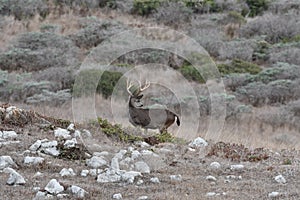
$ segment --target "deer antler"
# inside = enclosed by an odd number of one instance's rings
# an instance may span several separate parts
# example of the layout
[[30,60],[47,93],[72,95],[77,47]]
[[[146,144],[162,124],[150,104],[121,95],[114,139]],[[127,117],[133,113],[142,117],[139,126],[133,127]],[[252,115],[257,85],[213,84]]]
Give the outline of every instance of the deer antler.
[[144,85],[143,86],[140,80],[139,82],[140,88],[140,92],[144,91],[145,90],[150,87],[151,83],[147,80],[146,80]]
[[131,91],[130,93],[130,89],[133,85],[134,84],[130,81],[129,80],[128,78],[126,82],[127,82],[127,91],[132,97],[133,95]]

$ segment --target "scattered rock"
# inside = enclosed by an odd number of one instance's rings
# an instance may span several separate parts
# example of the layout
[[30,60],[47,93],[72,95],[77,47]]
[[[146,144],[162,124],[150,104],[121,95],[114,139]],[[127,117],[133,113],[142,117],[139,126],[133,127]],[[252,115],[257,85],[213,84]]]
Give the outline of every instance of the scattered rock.
[[207,195],[205,196],[209,197],[216,196],[217,193],[213,192],[209,192],[205,194]]
[[64,147],[67,148],[72,148],[76,146],[77,142],[76,138],[72,138],[71,140],[66,140],[64,144]]
[[148,198],[148,196],[141,196],[136,200],[147,200]]
[[213,162],[210,164],[210,168],[213,169],[219,169],[221,167],[220,163],[216,162]]
[[154,177],[150,179],[150,182],[155,183],[160,183],[160,182],[159,178],[155,177]]
[[67,130],[71,132],[75,132],[75,126],[72,122],[67,128]]
[[139,179],[136,184],[139,185],[141,185],[145,182],[141,179]]
[[44,141],[46,142],[42,141],[41,148],[48,148],[55,147],[59,144],[58,143],[55,139],[54,141]]
[[119,193],[115,194],[111,197],[114,199],[120,200],[123,199],[121,194]]
[[171,181],[178,182],[182,181],[182,176],[180,175],[171,175],[170,177]]
[[56,147],[50,147],[52,148],[47,148],[43,149],[43,152],[46,154],[53,156],[58,156],[60,153],[57,149]]
[[88,166],[95,169],[98,168],[102,167],[107,165],[107,161],[102,157],[94,156],[91,158],[86,160],[86,162],[87,166]]
[[67,176],[75,176],[76,174],[73,170],[72,168],[68,168],[67,170],[67,168],[63,168],[60,172],[60,174],[62,177]]
[[130,171],[126,172],[123,171],[119,173],[121,173],[121,180],[128,183],[133,183],[135,179],[135,177],[140,176],[141,176],[143,175],[139,172],[134,171]]
[[64,191],[64,187],[61,185],[60,184],[56,179],[51,179],[49,183],[46,185],[45,190],[51,194],[55,194],[55,195]]
[[60,138],[66,139],[70,139],[71,137],[70,132],[66,129],[58,128],[54,130],[54,133],[55,137]]
[[195,148],[204,147],[208,145],[208,144],[203,138],[199,137],[195,139],[190,143],[189,142],[189,146]]
[[81,176],[85,177],[88,176],[89,172],[89,170],[82,170],[81,172]]
[[116,182],[120,181],[121,180],[121,176],[114,171],[112,170],[107,170],[106,172],[101,174],[97,176],[97,182],[103,183]]
[[2,134],[2,138],[5,139],[12,139],[17,138],[18,135],[17,134],[15,131],[3,131],[1,135],[0,133],[0,137]]
[[236,164],[238,165],[231,165],[230,168],[232,171],[239,171],[244,169],[244,165],[240,164]]
[[135,169],[140,172],[143,173],[150,173],[150,169],[147,163],[146,163],[142,161],[138,161],[140,162],[136,162],[135,165]]
[[276,198],[280,196],[280,193],[278,192],[272,192],[268,194],[268,197],[271,198]]
[[10,156],[0,156],[0,170],[1,170],[7,167],[14,167],[18,166],[16,164]]
[[277,183],[284,184],[286,183],[286,179],[281,175],[279,175],[274,178]]
[[85,190],[77,186],[73,185],[68,188],[68,189],[75,197],[80,199],[84,198],[87,193]]
[[10,185],[22,185],[26,183],[25,179],[17,172],[13,169],[9,167],[5,168],[4,171],[5,173],[9,173],[10,175],[7,181],[7,184]]
[[40,157],[34,157],[26,156],[24,159],[24,164],[29,164],[29,165],[33,164],[34,165],[39,164],[43,162],[44,162],[44,158]]
[[33,144],[29,147],[30,152],[31,151],[36,151],[41,147],[42,143],[42,141],[40,140],[38,140]]
[[206,180],[211,181],[216,181],[217,179],[213,176],[210,175],[206,177]]

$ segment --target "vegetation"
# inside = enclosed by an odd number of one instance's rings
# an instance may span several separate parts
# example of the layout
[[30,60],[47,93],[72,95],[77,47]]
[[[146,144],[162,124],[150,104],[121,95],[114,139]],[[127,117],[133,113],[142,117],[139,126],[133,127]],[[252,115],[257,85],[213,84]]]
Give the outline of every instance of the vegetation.
[[146,16],[154,12],[160,6],[161,0],[134,0],[133,7],[133,13],[140,14],[138,15]]
[[182,66],[179,70],[185,78],[191,81],[195,81],[199,83],[205,83],[205,81],[199,72],[194,66],[190,65],[186,65]]
[[250,14],[248,14],[252,17],[259,15],[263,13],[263,11],[267,10],[268,6],[269,0],[246,0],[246,2],[248,5],[250,9]]
[[218,67],[219,71],[224,75],[235,73],[243,73],[256,74],[262,71],[262,69],[257,65],[256,64],[245,61],[239,59],[235,59],[229,64],[219,64]]

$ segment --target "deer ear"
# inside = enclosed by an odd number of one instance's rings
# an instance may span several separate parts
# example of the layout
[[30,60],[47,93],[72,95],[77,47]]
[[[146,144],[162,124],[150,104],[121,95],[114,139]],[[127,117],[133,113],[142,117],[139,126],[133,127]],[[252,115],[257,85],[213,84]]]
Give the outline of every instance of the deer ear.
[[143,96],[143,94],[142,94],[138,96],[137,99],[141,99]]

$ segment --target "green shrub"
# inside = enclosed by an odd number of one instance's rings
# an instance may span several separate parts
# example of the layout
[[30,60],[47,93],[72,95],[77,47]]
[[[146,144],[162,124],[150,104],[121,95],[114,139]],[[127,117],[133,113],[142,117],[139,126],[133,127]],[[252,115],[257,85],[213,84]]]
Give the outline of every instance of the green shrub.
[[246,21],[244,17],[243,18],[242,14],[236,11],[230,11],[229,13],[228,11],[227,17],[228,21],[230,21],[232,23],[242,24],[246,23]]
[[160,6],[161,0],[134,0],[133,5],[133,13],[140,14],[138,15],[146,16],[152,13]]
[[122,73],[118,72],[108,71],[104,71],[103,74],[101,70],[92,69],[90,70],[81,71],[76,79],[76,83],[73,88],[73,95],[76,96],[87,95],[91,95],[95,93],[95,92],[100,93],[106,98],[108,98],[112,93],[114,88],[119,80],[122,76]]
[[183,0],[183,1],[186,6],[186,7],[191,8],[194,12],[198,13],[211,12],[217,12],[221,11],[221,8],[216,4],[215,0],[205,0],[201,1],[189,0]]
[[268,6],[269,0],[246,0],[246,2],[250,9],[250,13],[249,16],[253,17],[259,15],[263,13],[263,11],[267,10],[268,8]]
[[239,59],[235,59],[229,64],[219,64],[218,67],[219,71],[224,75],[235,73],[245,73],[256,74],[262,71],[262,69],[257,65],[253,63],[245,61]]
[[300,42],[300,34],[298,34],[294,36],[290,38],[291,37],[286,37],[282,39],[282,42],[285,43]]
[[191,65],[185,65],[183,66],[179,69],[183,76],[187,79],[191,81],[195,81],[201,83],[205,83],[205,81],[197,69]]
[[0,86],[3,86],[6,82],[7,84],[8,78],[8,73],[9,72],[5,71],[0,70]]

